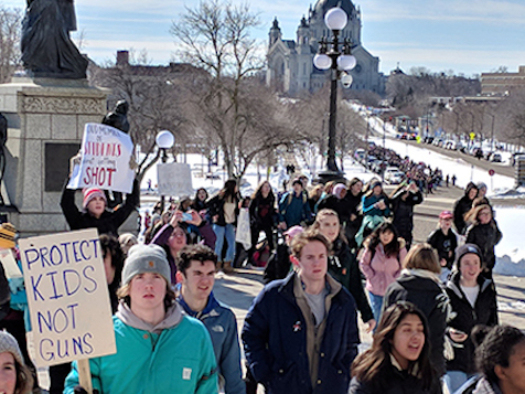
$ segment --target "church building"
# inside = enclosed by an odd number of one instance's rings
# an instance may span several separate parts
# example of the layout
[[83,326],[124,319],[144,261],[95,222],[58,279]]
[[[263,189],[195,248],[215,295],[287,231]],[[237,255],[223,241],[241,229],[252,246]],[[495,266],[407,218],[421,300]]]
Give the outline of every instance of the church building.
[[332,36],[331,31],[325,26],[324,19],[325,13],[332,8],[337,6],[343,9],[348,15],[348,22],[345,28],[340,33],[339,40],[342,44],[344,39],[348,39],[352,44],[352,54],[356,57],[357,65],[350,73],[353,78],[351,89],[358,90],[368,90],[381,95],[384,93],[384,76],[379,71],[379,58],[372,55],[361,45],[361,31],[362,27],[360,10],[354,6],[351,0],[318,0],[314,8],[310,7],[307,18],[303,16],[296,33],[296,40],[286,40],[282,38],[277,17],[274,21],[269,33],[268,64],[266,79],[269,86],[273,86],[279,91],[292,97],[299,95],[303,91],[315,92],[328,83],[330,72],[317,69],[313,63],[313,58],[318,51],[319,43],[323,37],[327,40],[331,40]]

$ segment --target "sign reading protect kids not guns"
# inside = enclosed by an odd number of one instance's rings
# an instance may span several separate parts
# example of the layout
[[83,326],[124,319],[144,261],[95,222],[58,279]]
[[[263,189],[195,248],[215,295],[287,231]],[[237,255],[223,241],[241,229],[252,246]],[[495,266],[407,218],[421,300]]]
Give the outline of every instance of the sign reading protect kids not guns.
[[131,193],[135,175],[133,170],[129,166],[131,156],[133,153],[133,144],[129,135],[118,130],[110,126],[92,123],[85,124],[84,135],[81,148],[81,158],[80,165],[76,165],[67,187],[70,189],[76,189],[88,187],[95,187],[106,190],[127,193]]
[[20,252],[29,307],[37,365],[52,365],[116,353],[116,346],[108,291],[98,235],[96,228],[78,231],[23,239],[19,240]]

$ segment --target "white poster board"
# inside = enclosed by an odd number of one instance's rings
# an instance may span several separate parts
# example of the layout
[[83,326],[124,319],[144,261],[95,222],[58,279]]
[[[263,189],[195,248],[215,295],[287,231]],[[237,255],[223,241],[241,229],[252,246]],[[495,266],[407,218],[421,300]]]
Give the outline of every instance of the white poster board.
[[22,274],[18,266],[11,250],[9,249],[0,249],[0,262],[3,266],[5,275],[7,279],[17,278],[21,278]]
[[85,127],[81,150],[81,160],[80,165],[76,165],[69,183],[67,187],[70,189],[77,189],[89,187],[95,187],[106,190],[127,193],[131,193],[135,175],[133,170],[129,166],[130,160],[133,153],[133,144],[129,135],[121,131],[110,126],[100,124],[88,123]]
[[20,252],[32,326],[36,362],[39,366],[52,365],[116,353],[116,348],[109,296],[97,229],[84,230],[23,239],[19,240]]
[[158,183],[158,190],[160,195],[171,196],[175,196],[192,195],[194,192],[192,185],[191,169],[189,164],[181,163],[160,163],[157,165]]

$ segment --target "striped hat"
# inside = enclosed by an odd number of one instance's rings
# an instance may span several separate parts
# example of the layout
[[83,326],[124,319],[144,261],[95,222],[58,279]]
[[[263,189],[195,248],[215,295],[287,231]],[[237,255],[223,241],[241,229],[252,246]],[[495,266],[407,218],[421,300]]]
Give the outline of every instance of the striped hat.
[[97,188],[86,188],[88,189],[84,189],[83,194],[84,192],[83,204],[83,208],[86,209],[90,201],[96,197],[102,197],[107,205],[107,200],[105,194],[101,189]]
[[12,224],[8,223],[3,223],[0,227],[0,249],[10,249],[15,247],[15,240],[16,230],[14,226]]

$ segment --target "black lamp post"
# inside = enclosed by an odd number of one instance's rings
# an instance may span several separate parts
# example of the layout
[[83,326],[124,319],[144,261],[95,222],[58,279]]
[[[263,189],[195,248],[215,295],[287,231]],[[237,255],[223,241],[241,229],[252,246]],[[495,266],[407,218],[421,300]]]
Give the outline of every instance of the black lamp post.
[[[355,57],[351,55],[351,44],[345,39],[342,46],[342,50],[340,51],[339,35],[346,25],[348,18],[346,12],[338,7],[329,10],[326,14],[324,19],[326,25],[332,32],[332,41],[327,42],[323,39],[320,43],[319,53],[315,55],[313,61],[316,68],[323,70],[331,69],[330,111],[329,124],[328,147],[326,169],[320,172],[319,175],[321,182],[325,183],[331,180],[344,179],[344,175],[338,168],[335,158],[337,95],[337,83],[343,70],[350,70],[355,67],[356,63]],[[352,77],[345,73],[342,80],[344,86],[349,87],[352,82]]]

